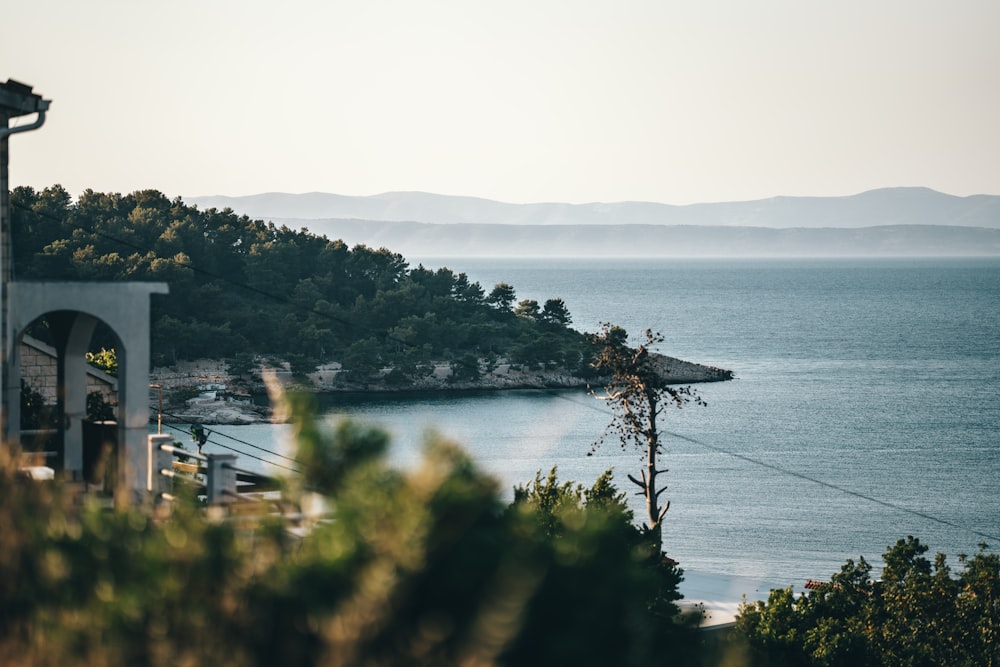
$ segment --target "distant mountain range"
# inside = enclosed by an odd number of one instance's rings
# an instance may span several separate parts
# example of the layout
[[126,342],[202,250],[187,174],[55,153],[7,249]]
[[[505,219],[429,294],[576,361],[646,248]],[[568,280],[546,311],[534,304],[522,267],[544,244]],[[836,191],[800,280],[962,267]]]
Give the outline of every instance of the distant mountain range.
[[414,192],[396,192],[364,197],[319,193],[295,194],[273,193],[237,197],[211,196],[184,198],[202,208],[229,208],[238,213],[344,240],[351,245],[385,246],[408,257],[485,256],[839,256],[1000,255],[1000,195],[957,197],[925,188],[889,188],[843,197],[778,197],[755,201],[695,204],[683,206],[642,202],[575,204],[556,203],[512,204],[483,199]]
[[1000,228],[1000,196],[986,195],[959,197],[924,188],[886,188],[843,197],[777,197],[752,201],[675,205],[645,202],[571,204],[559,203],[512,204],[485,199],[441,195],[419,192],[392,192],[369,196],[348,196],[324,193],[287,194],[271,193],[235,197],[217,196],[186,197],[185,201],[203,209],[228,207],[241,214],[264,219],[341,219],[448,224],[575,225],[612,224],[747,226],[782,228],[811,228],[828,227],[849,228],[906,224],[962,226]]

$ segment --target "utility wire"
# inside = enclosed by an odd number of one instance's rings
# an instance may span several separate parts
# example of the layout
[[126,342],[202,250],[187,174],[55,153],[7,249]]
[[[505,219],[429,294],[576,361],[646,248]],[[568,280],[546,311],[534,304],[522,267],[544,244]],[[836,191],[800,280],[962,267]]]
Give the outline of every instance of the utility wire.
[[865,500],[894,510],[921,518],[956,529],[967,531],[984,538],[1000,541],[1000,536],[987,533],[917,510],[913,509],[835,484],[749,456],[706,443],[693,438],[669,431],[663,431],[663,433],[722,454],[756,465],[770,469],[785,475],[814,483],[838,492]]
[[[280,464],[226,445],[210,439],[206,440],[206,442],[227,450],[232,451],[238,454],[270,465],[276,467],[295,473],[299,473],[299,470]],[[178,426],[165,422],[164,426],[180,432],[186,432]]]
[[[778,473],[822,486],[831,490],[868,501],[899,512],[912,515],[929,521],[974,534],[984,538],[1000,542],[1000,536],[977,530],[928,513],[913,509],[863,493],[802,473],[715,445],[672,431],[660,430],[661,434],[668,435],[715,452],[755,465],[769,469]],[[608,414],[608,411],[600,409],[598,405],[580,402],[564,394],[550,390],[541,390],[554,397],[566,400],[576,405]]]
[[[296,459],[265,448],[222,432],[213,430],[212,432],[227,438],[243,445],[262,451],[266,453],[286,460],[292,463],[301,464],[301,462]],[[174,419],[182,423],[190,423],[185,418],[162,410],[161,414]],[[153,408],[150,409],[159,409]]]

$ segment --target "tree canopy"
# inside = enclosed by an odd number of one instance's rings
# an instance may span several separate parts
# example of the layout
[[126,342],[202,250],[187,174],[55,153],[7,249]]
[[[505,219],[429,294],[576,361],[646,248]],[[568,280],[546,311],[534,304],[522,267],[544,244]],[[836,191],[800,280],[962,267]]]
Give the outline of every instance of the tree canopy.
[[583,335],[569,328],[570,314],[559,298],[520,317],[515,316],[515,289],[502,282],[487,293],[481,285],[447,268],[411,267],[404,257],[385,248],[349,247],[343,242],[213,208],[203,211],[151,189],[124,195],[85,191],[75,202],[60,185],[40,190],[20,186],[11,193],[13,263],[18,280],[166,281],[171,294],[152,299],[152,348],[154,365],[167,365],[179,360],[202,358],[232,359],[241,354],[271,356],[292,362],[293,369],[308,370],[323,362],[339,361],[360,380],[391,366],[400,380],[429,372],[429,362],[502,356],[530,366],[567,366],[573,371],[585,371],[590,358]]
[[742,606],[737,627],[753,647],[752,664],[762,666],[843,667],[938,666],[970,667],[1000,664],[1000,557],[981,544],[978,554],[959,557],[964,569],[954,578],[943,554],[937,554],[933,561],[925,557],[928,547],[910,535],[889,547],[883,556],[884,567],[879,579],[873,579],[872,566],[862,557],[856,562],[850,559],[831,580],[796,598],[790,589],[772,590],[767,601]]

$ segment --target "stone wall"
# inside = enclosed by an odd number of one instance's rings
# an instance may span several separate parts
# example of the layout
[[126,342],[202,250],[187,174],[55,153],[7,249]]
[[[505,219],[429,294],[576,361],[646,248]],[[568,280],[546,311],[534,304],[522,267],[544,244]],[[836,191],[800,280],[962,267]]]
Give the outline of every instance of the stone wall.
[[[25,336],[20,347],[20,365],[21,377],[27,385],[42,395],[47,404],[54,405],[57,401],[57,354],[54,348],[36,339]],[[101,392],[106,402],[117,405],[117,379],[97,369],[89,369],[87,375],[87,393]]]
[[228,371],[228,365],[223,361],[202,359],[194,361],[181,361],[170,367],[157,367],[152,370],[150,378],[151,382],[159,385],[166,391],[184,388],[191,388],[208,384],[222,384],[227,385],[232,382],[232,377]]

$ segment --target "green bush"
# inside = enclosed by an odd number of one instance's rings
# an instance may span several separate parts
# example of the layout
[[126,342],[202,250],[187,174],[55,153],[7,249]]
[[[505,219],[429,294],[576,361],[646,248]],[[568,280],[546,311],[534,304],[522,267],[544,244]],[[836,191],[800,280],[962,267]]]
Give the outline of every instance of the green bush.
[[[0,466],[0,665],[224,665],[228,667],[286,665],[642,665],[693,649],[695,637],[673,607],[679,573],[653,553],[606,475],[586,492],[553,480],[530,488],[510,507],[501,501],[496,482],[479,471],[455,445],[430,436],[422,462],[402,473],[383,462],[384,433],[347,422],[330,432],[314,419],[307,400],[291,401],[302,473],[286,483],[285,502],[310,507],[319,497],[327,511],[294,524],[263,513],[212,519],[190,498],[153,512],[133,506],[109,510],[64,494],[61,486],[20,481],[9,464]],[[538,501],[544,494],[564,496],[550,507]]]
[[882,557],[885,564],[880,580],[871,579],[872,567],[863,559],[847,562],[828,584],[796,598],[790,589],[772,591],[767,601],[742,606],[737,626],[754,650],[755,665],[886,666],[975,666],[1000,664],[1000,557],[981,543],[979,552],[971,558],[960,557],[964,570],[954,578],[943,554],[938,554],[932,563],[923,554],[929,549],[913,536],[898,540]]

